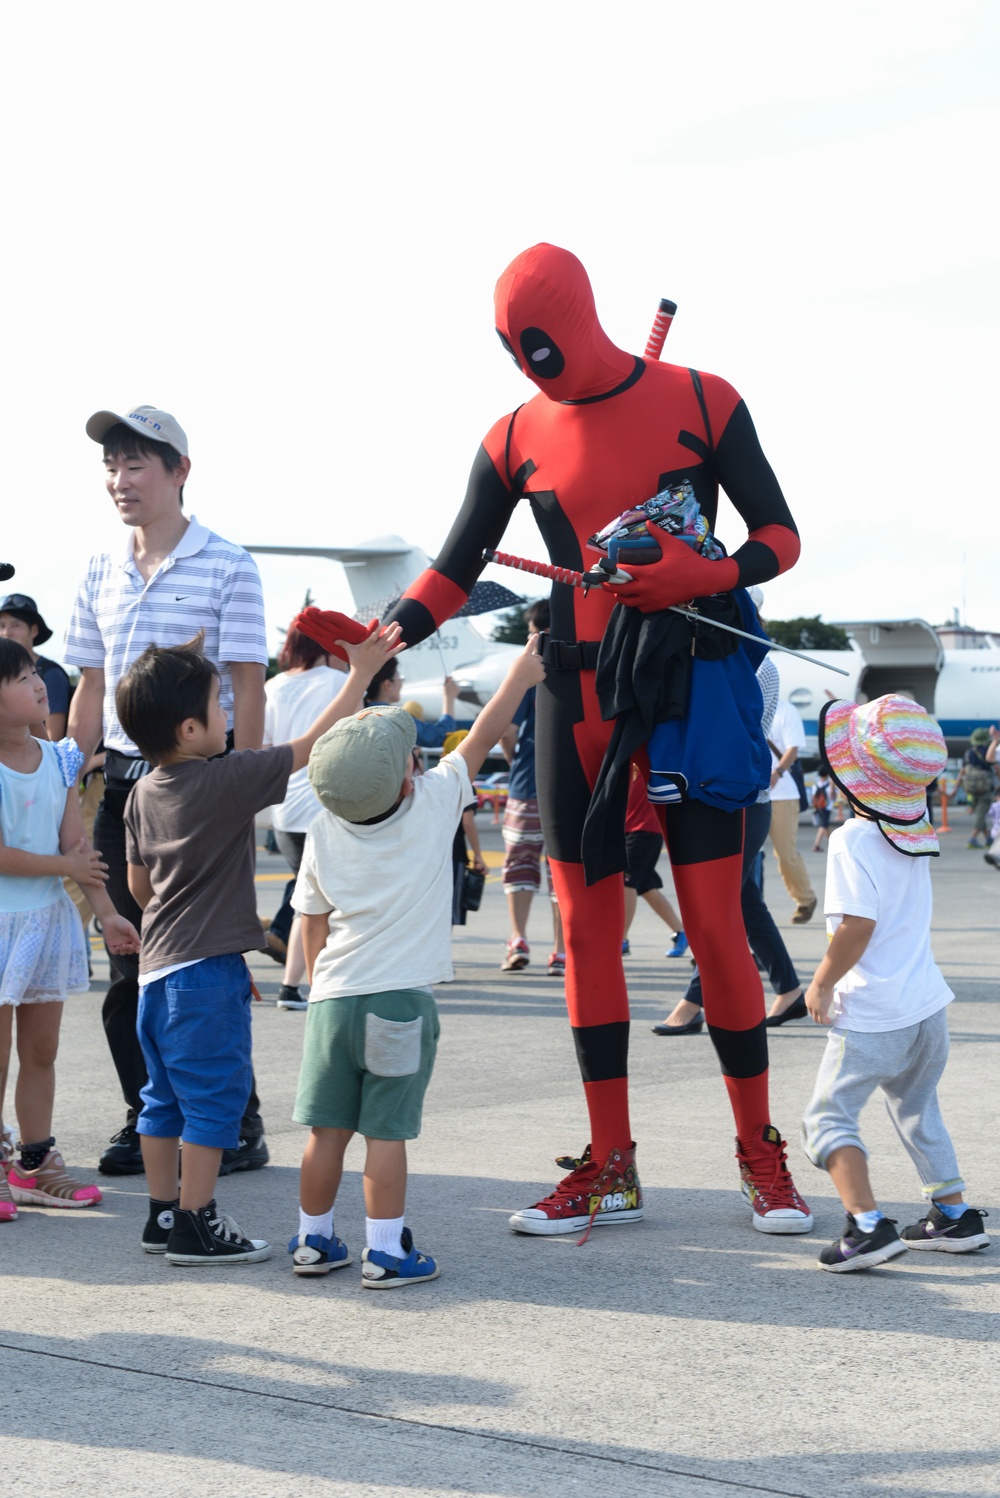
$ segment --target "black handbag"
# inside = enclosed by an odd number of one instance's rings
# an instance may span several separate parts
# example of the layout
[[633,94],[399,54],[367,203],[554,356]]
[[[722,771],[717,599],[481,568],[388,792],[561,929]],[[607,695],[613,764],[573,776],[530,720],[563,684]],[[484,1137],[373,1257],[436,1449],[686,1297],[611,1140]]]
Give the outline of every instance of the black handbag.
[[485,884],[485,874],[467,866],[463,872],[463,882],[461,898],[462,908],[467,911],[478,911],[480,907]]

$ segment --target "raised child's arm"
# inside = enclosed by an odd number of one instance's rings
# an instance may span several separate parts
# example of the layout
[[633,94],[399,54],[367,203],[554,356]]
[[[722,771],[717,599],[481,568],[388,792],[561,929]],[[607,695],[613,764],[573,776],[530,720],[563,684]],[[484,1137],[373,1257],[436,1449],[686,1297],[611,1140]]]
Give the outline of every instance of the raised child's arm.
[[312,748],[318,739],[337,722],[358,712],[362,706],[365,692],[373,676],[390,659],[406,648],[401,639],[401,627],[394,623],[381,632],[376,631],[358,644],[339,641],[350,662],[347,678],[334,700],[315,721],[304,735],[290,741],[293,752],[292,773],[306,766]]
[[807,1010],[817,1024],[830,1024],[829,1011],[833,1001],[835,984],[862,958],[877,924],[873,919],[852,915],[844,915],[829,944],[826,952],[818,965],[805,996]]
[[465,759],[470,779],[478,773],[491,749],[501,735],[509,726],[526,691],[544,680],[545,670],[538,652],[539,635],[535,633],[530,636],[522,654],[514,660],[500,688],[476,719],[470,732],[455,751]]

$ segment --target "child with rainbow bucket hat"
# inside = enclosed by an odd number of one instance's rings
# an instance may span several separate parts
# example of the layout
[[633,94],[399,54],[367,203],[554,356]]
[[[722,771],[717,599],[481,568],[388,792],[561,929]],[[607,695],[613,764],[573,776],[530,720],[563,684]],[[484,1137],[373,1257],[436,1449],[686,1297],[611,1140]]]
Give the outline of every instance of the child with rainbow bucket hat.
[[[981,1211],[966,1206],[955,1151],[940,1113],[936,1089],[948,1057],[947,1006],[953,998],[929,948],[932,902],[928,858],[939,855],[937,837],[927,815],[926,789],[947,763],[946,747],[939,726],[919,704],[899,695],[887,695],[862,705],[839,701],[827,703],[820,717],[819,751],[856,815],[830,836],[824,908],[830,941],[805,997],[813,1021],[833,1026],[802,1126],[803,1146],[812,1163],[829,1171],[848,1216],[842,1236],[820,1252],[819,1267],[837,1273],[869,1268],[912,1249],[966,1254],[989,1245]],[[857,1127],[860,1111],[876,1088],[883,1091],[889,1116],[922,1181],[928,1215],[898,1234],[894,1222],[880,1212],[870,1186],[866,1150]]]

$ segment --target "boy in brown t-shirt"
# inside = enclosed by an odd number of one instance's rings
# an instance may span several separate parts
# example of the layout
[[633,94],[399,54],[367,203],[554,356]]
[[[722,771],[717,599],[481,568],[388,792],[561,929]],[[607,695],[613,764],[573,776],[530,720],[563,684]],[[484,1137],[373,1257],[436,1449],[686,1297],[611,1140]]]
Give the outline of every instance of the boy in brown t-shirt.
[[[150,646],[117,685],[116,704],[122,727],[155,769],[134,787],[125,810],[129,888],[143,911],[138,1032],[148,1073],[138,1125],[151,1206],[140,1246],[179,1265],[255,1262],[271,1255],[269,1243],[247,1238],[234,1220],[216,1208],[214,1192],[223,1150],[235,1146],[251,1083],[250,976],[242,953],[265,946],[255,907],[253,833],[256,812],[283,799],[290,774],[306,765],[314,742],[337,721],[358,711],[371,676],[402,648],[399,626],[365,632],[345,618],[343,650],[350,667],[345,686],[304,736],[270,749],[226,754],[226,716],[220,704],[217,668],[200,653],[199,642],[167,649]],[[178,1201],[179,1144],[184,1141],[184,1168]]]

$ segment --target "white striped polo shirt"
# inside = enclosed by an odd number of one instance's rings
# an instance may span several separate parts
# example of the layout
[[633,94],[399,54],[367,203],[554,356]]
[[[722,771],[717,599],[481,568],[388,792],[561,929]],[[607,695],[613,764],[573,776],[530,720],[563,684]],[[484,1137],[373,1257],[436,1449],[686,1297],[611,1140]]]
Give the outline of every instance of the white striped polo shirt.
[[120,726],[115,709],[114,691],[120,678],[149,645],[170,646],[186,643],[200,630],[204,630],[204,653],[220,670],[220,702],[232,727],[233,689],[228,662],[268,663],[262,591],[257,565],[243,548],[222,538],[200,524],[192,514],[181,540],[146,583],[133,560],[134,535],[130,532],[123,554],[101,553],[91,558],[77,593],[66,639],[65,662],[81,667],[102,667],[106,673],[103,718],[105,746],[133,756],[139,752]]

